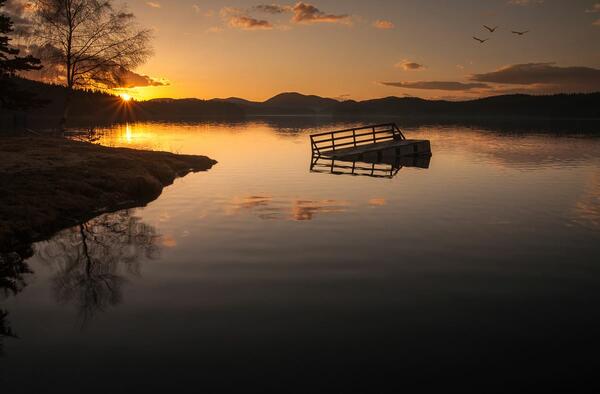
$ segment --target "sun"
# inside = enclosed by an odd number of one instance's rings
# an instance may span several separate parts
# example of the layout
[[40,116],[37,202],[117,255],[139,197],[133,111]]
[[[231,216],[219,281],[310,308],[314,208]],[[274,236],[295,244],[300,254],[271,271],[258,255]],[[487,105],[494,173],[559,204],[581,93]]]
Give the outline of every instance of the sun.
[[124,93],[120,95],[121,99],[125,102],[128,102],[132,100],[132,96],[126,93]]

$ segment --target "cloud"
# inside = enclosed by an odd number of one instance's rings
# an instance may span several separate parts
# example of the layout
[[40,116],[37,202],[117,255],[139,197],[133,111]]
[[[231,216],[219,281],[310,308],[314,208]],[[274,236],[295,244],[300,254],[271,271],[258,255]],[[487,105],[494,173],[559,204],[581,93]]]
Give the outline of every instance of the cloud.
[[36,7],[28,0],[8,0],[1,11],[10,17],[13,23],[14,34],[19,35],[26,35],[30,33],[32,25],[31,17]]
[[382,82],[383,85],[401,88],[410,89],[438,90],[453,91],[469,91],[475,89],[489,88],[489,85],[477,82],[465,83],[453,81],[417,81],[413,82]]
[[291,10],[291,6],[283,6],[275,4],[268,5],[264,4],[262,4],[254,7],[253,6],[253,10],[260,12],[271,14],[280,14],[285,13]]
[[396,66],[394,67],[401,68],[405,71],[418,71],[422,70],[426,67],[425,66],[421,64],[407,60],[403,60],[395,65]]
[[508,3],[513,5],[524,6],[536,4],[541,4],[545,1],[543,0],[509,0]]
[[376,29],[387,30],[394,29],[395,27],[394,23],[388,20],[377,20],[373,23],[373,27],[378,28]]
[[193,3],[192,8],[196,14],[199,14],[205,17],[211,17],[214,15],[214,11],[212,10],[208,10],[204,11],[203,12],[202,7],[198,6],[200,5],[194,4]]
[[220,12],[221,16],[226,20],[229,27],[245,30],[270,30],[274,27],[269,21],[265,20],[257,19],[253,17],[247,15],[246,12],[238,8],[230,7],[225,7]]
[[309,24],[312,23],[349,23],[349,16],[345,14],[340,15],[326,14],[314,6],[303,2],[299,2],[292,8],[293,14],[292,22]]
[[145,87],[154,86],[152,87],[163,86],[168,86],[170,85],[169,81],[165,80],[158,80],[145,75],[138,74],[130,70],[122,69],[119,75],[119,84],[118,88],[126,88]]
[[599,13],[600,11],[600,3],[595,3],[590,9],[586,9],[585,12],[588,13]]
[[156,2],[148,1],[150,2],[146,2],[147,5],[152,8],[161,8],[161,4]]
[[471,81],[513,85],[536,85],[546,90],[559,91],[600,91],[600,69],[585,67],[560,67],[555,65],[555,63],[529,63],[523,64],[510,65],[491,72],[471,75]]
[[273,28],[273,25],[269,21],[256,19],[248,16],[234,16],[229,19],[228,23],[230,27],[237,28],[245,30],[269,30]]

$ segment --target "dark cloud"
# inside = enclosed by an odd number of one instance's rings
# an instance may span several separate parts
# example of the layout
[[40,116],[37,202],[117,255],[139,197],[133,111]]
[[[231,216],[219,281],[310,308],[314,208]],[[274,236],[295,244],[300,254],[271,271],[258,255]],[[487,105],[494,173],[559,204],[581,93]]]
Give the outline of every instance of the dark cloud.
[[29,1],[23,0],[8,0],[4,6],[2,11],[11,18],[13,25],[14,33],[18,35],[26,35],[30,33],[32,27],[31,18],[33,11],[33,6]]
[[283,6],[275,4],[268,5],[264,4],[262,4],[254,7],[253,8],[254,10],[265,13],[272,14],[281,14],[290,11],[291,8],[288,6]]
[[491,83],[514,85],[538,85],[546,90],[559,91],[600,91],[600,69],[585,67],[560,67],[555,65],[555,63],[528,63],[507,66],[495,71],[480,74],[476,74],[471,77],[472,81]]
[[490,87],[486,84],[477,82],[468,83],[464,83],[452,81],[418,81],[414,82],[382,82],[383,85],[402,88],[411,89],[439,90],[450,91],[467,91],[475,89],[482,89]]
[[132,71],[128,70],[122,69],[118,77],[119,82],[119,86],[114,87],[123,88],[148,87],[149,86],[168,86],[170,82],[163,80],[157,80],[145,75],[138,74]]
[[406,60],[405,60],[395,65],[397,66],[395,67],[401,68],[406,71],[415,71],[422,70],[426,67],[424,65],[414,62]]
[[292,20],[297,23],[314,23],[318,22],[327,23],[345,23],[349,21],[349,16],[344,14],[342,15],[327,14],[321,11],[313,5],[302,2],[298,2],[292,9],[294,15]]

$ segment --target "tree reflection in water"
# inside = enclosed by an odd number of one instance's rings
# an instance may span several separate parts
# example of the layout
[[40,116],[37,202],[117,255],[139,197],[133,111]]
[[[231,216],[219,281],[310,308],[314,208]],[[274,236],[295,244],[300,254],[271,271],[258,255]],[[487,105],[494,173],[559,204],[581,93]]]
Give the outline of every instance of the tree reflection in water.
[[125,210],[114,213],[106,214],[60,233],[49,241],[39,244],[36,251],[41,260],[55,267],[56,273],[53,278],[53,290],[57,301],[64,304],[73,303],[77,306],[83,325],[96,314],[120,303],[122,299],[122,285],[127,282],[126,276],[140,276],[140,258],[154,259],[159,256],[160,250],[157,241],[160,237],[152,226],[142,223],[138,217],[133,216],[133,210]]
[[[18,294],[26,285],[24,275],[32,272],[23,260],[23,258],[16,253],[2,253],[0,256],[0,298],[3,299]],[[3,355],[3,339],[7,337],[17,338],[17,336],[11,328],[7,318],[9,312],[0,307],[0,355]]]

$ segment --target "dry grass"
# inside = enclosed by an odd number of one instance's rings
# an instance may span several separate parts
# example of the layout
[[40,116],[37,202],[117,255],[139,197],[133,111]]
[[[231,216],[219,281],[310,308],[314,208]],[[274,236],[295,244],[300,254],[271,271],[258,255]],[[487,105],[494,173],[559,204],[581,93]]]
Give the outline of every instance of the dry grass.
[[0,252],[6,252],[28,247],[31,242],[42,239],[61,229],[86,220],[101,213],[127,207],[143,205],[155,199],[161,194],[163,187],[172,183],[176,177],[192,172],[210,169],[217,162],[203,156],[178,155],[165,152],[142,151],[122,148],[110,148],[86,143],[54,138],[22,137],[0,137]]

